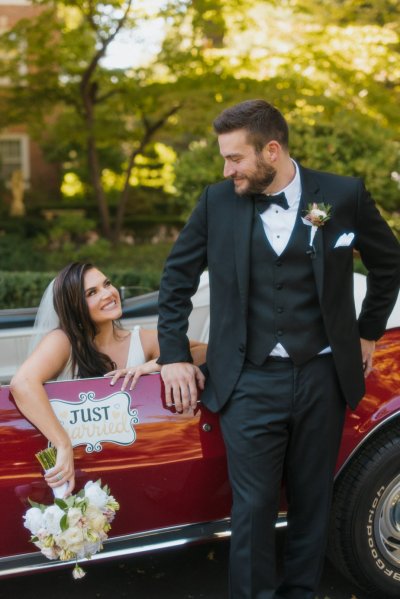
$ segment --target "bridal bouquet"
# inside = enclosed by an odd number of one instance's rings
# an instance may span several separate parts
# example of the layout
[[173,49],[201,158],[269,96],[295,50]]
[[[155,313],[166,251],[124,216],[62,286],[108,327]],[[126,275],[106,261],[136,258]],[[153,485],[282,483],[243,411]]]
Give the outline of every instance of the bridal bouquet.
[[[47,506],[30,501],[31,507],[24,516],[24,525],[32,534],[31,540],[48,559],[54,560],[59,559],[63,561],[75,559],[76,563],[73,572],[74,579],[85,577],[85,572],[78,564],[78,559],[89,558],[102,549],[102,543],[106,539],[116,512],[119,508],[119,504],[110,493],[109,487],[101,485],[101,480],[94,482],[89,480],[81,491],[64,499],[56,498],[53,505]],[[56,463],[48,462],[44,466],[41,457],[36,456],[45,468],[52,467]],[[54,449],[49,449],[55,453]]]

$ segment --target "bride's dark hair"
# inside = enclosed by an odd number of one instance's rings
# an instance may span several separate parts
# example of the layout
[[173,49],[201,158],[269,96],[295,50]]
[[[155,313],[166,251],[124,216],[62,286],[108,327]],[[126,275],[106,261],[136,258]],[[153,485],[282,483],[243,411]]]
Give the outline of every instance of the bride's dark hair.
[[116,365],[108,355],[98,351],[94,343],[94,339],[97,333],[96,327],[90,316],[85,295],[84,282],[84,273],[96,267],[92,264],[75,262],[66,266],[55,278],[53,296],[54,308],[59,318],[61,328],[69,338],[72,348],[71,352],[72,372],[79,378],[87,378],[101,376],[110,371],[116,369]]

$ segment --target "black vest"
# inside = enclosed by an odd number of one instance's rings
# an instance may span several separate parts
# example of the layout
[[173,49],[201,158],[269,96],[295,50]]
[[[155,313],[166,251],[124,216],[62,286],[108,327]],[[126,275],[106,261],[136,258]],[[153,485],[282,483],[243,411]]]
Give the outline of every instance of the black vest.
[[247,344],[246,359],[257,365],[261,365],[278,342],[282,344],[295,364],[299,365],[309,360],[329,345],[322,318],[312,265],[310,256],[306,253],[309,243],[310,228],[302,223],[299,211],[293,231],[286,247],[280,257],[276,254],[266,237],[260,215],[255,211],[252,230],[249,292]]

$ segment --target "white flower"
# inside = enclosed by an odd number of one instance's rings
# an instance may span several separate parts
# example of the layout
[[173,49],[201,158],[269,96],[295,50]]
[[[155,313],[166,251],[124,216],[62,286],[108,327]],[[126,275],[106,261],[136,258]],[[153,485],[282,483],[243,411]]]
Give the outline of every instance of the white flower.
[[41,551],[43,555],[47,558],[51,560],[58,559],[59,556],[55,548],[53,547],[41,547]]
[[55,504],[54,505],[47,507],[43,515],[43,524],[49,534],[56,535],[61,532],[60,522],[62,518],[65,514],[63,510]]
[[115,516],[115,512],[120,508],[119,504],[112,495],[109,495],[108,501],[107,504],[107,511],[113,511]]
[[89,505],[85,513],[85,517],[87,518],[87,525],[92,529],[97,532],[102,531],[107,523],[107,519],[100,509],[94,505]]
[[73,527],[77,525],[79,521],[83,518],[83,515],[81,509],[74,507],[72,507],[68,510],[67,515],[68,527]]
[[[100,540],[101,542],[107,539],[108,537],[107,533],[104,529],[103,531],[99,531],[98,536],[99,534]],[[109,525],[108,524],[108,529],[106,530],[110,530],[111,526]]]
[[[27,510],[24,516],[24,525],[32,534],[31,542],[40,549],[43,555],[51,560],[58,559],[63,561],[89,558],[103,548],[102,542],[107,539],[107,534],[111,527],[110,522],[119,506],[107,487],[101,488],[101,482],[89,481],[85,486],[84,491],[70,497],[61,504],[65,509],[61,509],[57,503],[47,507],[43,505]],[[75,579],[82,578],[86,574],[77,562],[72,574]]]
[[41,550],[42,550],[43,546],[43,543],[40,541],[33,541],[33,544]]
[[83,578],[86,574],[84,570],[77,564],[76,564],[72,573],[74,579],[78,579]]
[[49,534],[45,528],[44,529],[44,524],[37,532],[34,536],[38,537],[39,541],[43,542],[47,537],[48,539]]
[[[111,508],[109,503],[108,503],[106,508],[103,510],[103,514],[106,516],[108,524],[109,523],[111,523],[115,517],[116,514],[115,509],[115,508]],[[119,509],[119,505],[117,503],[117,507],[116,509]]]
[[43,526],[43,514],[41,510],[37,507],[33,507],[28,509],[24,517],[25,522],[24,523],[24,527],[28,529],[35,536]]
[[84,535],[82,529],[79,527],[75,526],[67,529],[57,536],[55,540],[57,544],[61,548],[69,551],[74,553],[78,553],[82,548],[85,541]]
[[86,498],[90,501],[90,503],[99,508],[104,508],[107,503],[108,499],[108,494],[102,490],[98,482],[88,481],[84,488],[84,494]]
[[69,561],[76,558],[76,554],[68,549],[59,549],[59,559],[62,561]]
[[103,515],[104,511],[92,503],[89,503],[85,512],[85,518],[90,521],[91,519],[95,518],[100,515]]
[[85,543],[84,548],[83,546],[82,554],[78,555],[78,558],[89,557],[90,557],[98,552],[102,548],[102,544],[100,540],[96,542],[89,543]]
[[330,219],[331,215],[331,205],[327,204],[322,204],[312,203],[307,206],[307,212],[305,215],[305,220],[309,221],[313,226],[318,227],[322,226]]
[[325,211],[318,209],[313,209],[312,211],[311,209],[310,215],[313,217],[321,217],[326,218],[327,215]]

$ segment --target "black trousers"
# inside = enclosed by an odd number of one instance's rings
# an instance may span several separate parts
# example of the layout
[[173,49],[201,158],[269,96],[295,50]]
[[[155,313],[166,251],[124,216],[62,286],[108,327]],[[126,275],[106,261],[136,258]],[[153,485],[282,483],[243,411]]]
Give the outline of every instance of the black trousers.
[[[229,473],[233,496],[231,549],[230,556],[230,599],[313,599],[323,566],[333,482],[333,475],[343,427],[345,403],[340,390],[331,354],[316,357],[298,368],[289,360],[282,361],[270,359],[261,367],[246,363],[231,398],[221,413],[221,425],[227,452]],[[281,483],[284,476],[288,505],[288,517],[283,580],[277,581],[275,558],[275,524],[278,512]]]

